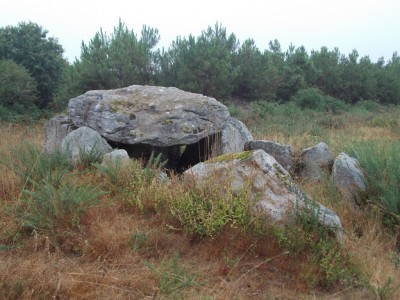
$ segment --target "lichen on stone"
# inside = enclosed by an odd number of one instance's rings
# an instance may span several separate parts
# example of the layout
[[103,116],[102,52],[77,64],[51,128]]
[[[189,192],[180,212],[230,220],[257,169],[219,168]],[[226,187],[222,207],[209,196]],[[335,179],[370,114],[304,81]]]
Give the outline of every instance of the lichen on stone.
[[244,152],[234,153],[230,153],[222,155],[209,159],[206,163],[228,162],[234,160],[245,160],[249,158],[253,153],[255,151],[242,151]]
[[276,174],[283,182],[286,186],[290,187],[292,184],[291,179],[290,181],[290,176],[289,174],[285,174],[282,170],[278,165],[277,163],[274,163],[273,166]]
[[165,119],[162,124],[165,125],[174,123],[174,121],[170,119]]

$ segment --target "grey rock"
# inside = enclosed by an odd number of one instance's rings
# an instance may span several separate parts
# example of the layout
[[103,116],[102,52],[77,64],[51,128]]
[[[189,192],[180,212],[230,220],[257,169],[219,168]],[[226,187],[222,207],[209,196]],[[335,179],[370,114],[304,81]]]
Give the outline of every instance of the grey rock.
[[286,145],[267,140],[256,140],[248,142],[245,146],[246,150],[256,150],[260,149],[273,156],[278,162],[286,171],[290,170],[294,163],[293,158],[295,151],[293,147],[289,145]]
[[100,159],[107,153],[111,152],[112,150],[111,146],[101,137],[99,133],[92,129],[84,126],[77,129],[69,133],[63,140],[61,144],[61,151],[67,154],[71,162],[75,165],[80,163],[83,155],[88,155],[90,154],[94,157]]
[[222,130],[220,136],[221,141],[220,142],[220,148],[217,155],[240,152],[244,151],[244,147],[246,143],[253,140],[253,138],[250,132],[244,124],[240,121],[232,117],[229,117],[226,124]]
[[44,126],[44,153],[51,154],[55,152],[60,150],[62,141],[73,129],[73,124],[71,120],[68,116],[63,115],[59,115],[54,117],[47,122]]
[[180,90],[176,88],[169,87],[141,86],[134,85],[123,89],[90,91],[69,101],[68,108],[69,115],[75,126],[79,127],[86,126],[91,127],[109,141],[132,145],[141,144],[164,147],[193,144],[206,137],[220,132],[225,127],[229,114],[227,107],[212,98]]
[[301,162],[300,175],[302,178],[314,180],[318,181],[330,174],[331,169],[334,162],[333,156],[327,144],[322,142],[315,146],[305,149],[301,152],[300,159]]
[[116,149],[118,150],[114,150],[111,152],[104,154],[102,162],[102,165],[107,165],[120,164],[120,166],[123,166],[129,164],[130,159],[128,154],[126,150],[122,149]]
[[362,171],[360,167],[357,159],[350,157],[348,154],[341,152],[335,160],[333,166],[332,173],[332,177],[334,184],[342,194],[344,198],[354,203],[358,203],[362,199],[366,192],[367,186],[366,180]]
[[[197,164],[184,172],[184,181],[189,182],[193,182],[198,186],[212,178],[213,182],[222,186],[228,182],[234,192],[238,192],[243,189],[250,186],[250,197],[249,201],[253,201],[255,210],[266,214],[272,222],[278,222],[288,220],[288,217],[298,210],[308,209],[313,211],[321,224],[336,229],[339,237],[341,236],[342,228],[340,220],[336,213],[310,198],[295,184],[290,175],[273,157],[262,150],[257,150],[228,155],[224,155],[208,161]],[[221,192],[223,196],[222,188]]]

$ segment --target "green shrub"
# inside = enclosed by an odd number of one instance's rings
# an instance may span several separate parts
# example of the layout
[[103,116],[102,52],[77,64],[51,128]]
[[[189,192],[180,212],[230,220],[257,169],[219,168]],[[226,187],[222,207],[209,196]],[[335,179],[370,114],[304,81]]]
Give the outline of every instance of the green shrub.
[[118,159],[114,161],[109,161],[104,164],[100,164],[96,162],[91,164],[101,173],[99,174],[106,175],[109,179],[111,184],[117,184],[119,180],[119,178],[121,174],[122,164],[120,159]]
[[399,127],[400,125],[400,123],[398,119],[394,116],[386,115],[388,116],[377,116],[372,119],[369,123],[371,126],[378,127],[393,129],[395,129]]
[[146,232],[142,231],[136,230],[132,235],[129,241],[128,240],[128,245],[132,251],[137,252],[145,245],[148,239],[148,235]]
[[235,104],[231,103],[230,102],[227,106],[229,112],[232,117],[240,117],[240,110]]
[[275,102],[271,102],[266,100],[259,100],[251,102],[251,108],[254,115],[258,116],[263,117],[268,114],[274,114],[277,109],[279,105],[279,104]]
[[12,150],[13,158],[9,161],[3,162],[7,167],[13,170],[20,179],[21,185],[28,187],[34,183],[38,183],[44,181],[48,182],[55,186],[59,186],[63,177],[72,167],[66,156],[59,151],[55,151],[50,155],[43,154],[39,147],[30,143],[26,143]]
[[27,69],[23,66],[18,64],[11,60],[0,60],[0,105],[17,114],[27,114],[31,108],[35,107],[34,103],[37,98],[37,87],[36,81],[32,78]]
[[154,265],[148,261],[144,261],[145,266],[147,266],[156,276],[159,282],[159,286],[161,294],[173,294],[178,290],[183,288],[188,287],[199,285],[196,281],[196,275],[191,274],[181,267],[179,266],[178,261],[179,256],[176,254],[169,260],[164,262],[162,261],[160,262],[158,267]]
[[304,109],[308,108],[309,109],[315,109],[315,110],[319,109],[323,101],[323,95],[321,91],[319,89],[315,88],[307,88],[309,89],[304,89],[299,91],[292,97],[291,101],[292,101],[301,108]]
[[252,211],[253,203],[249,199],[248,191],[245,189],[238,193],[233,193],[228,187],[222,193],[221,186],[213,186],[211,185],[203,188],[192,187],[188,190],[182,191],[176,195],[172,195],[167,201],[168,209],[171,215],[181,223],[184,231],[189,234],[195,234],[202,237],[215,235],[219,232],[227,225],[239,228],[246,231],[252,224],[257,223],[257,216],[254,216]]
[[80,216],[89,208],[97,205],[100,201],[100,197],[106,193],[100,191],[96,188],[84,185],[64,184],[60,186],[54,186],[51,182],[35,183],[31,190],[24,190],[23,197],[23,203],[19,208],[19,219],[24,227],[30,229],[49,230],[53,231],[60,230],[67,228],[75,228],[79,227]]
[[370,100],[360,100],[362,101],[358,101],[355,106],[356,108],[360,108],[368,111],[375,112],[379,111],[380,107],[380,106],[377,102]]
[[147,162],[142,171],[142,173],[146,178],[147,182],[153,179],[157,174],[159,175],[163,169],[164,169],[168,162],[168,160],[163,160],[162,153],[160,153],[156,155],[152,152]]
[[339,113],[346,110],[348,107],[345,102],[331,96],[322,94],[322,91],[316,88],[309,88],[298,91],[290,100],[298,106],[303,109],[310,109],[325,112]]
[[367,141],[354,143],[348,150],[350,155],[358,159],[361,166],[368,181],[367,190],[369,200],[379,206],[384,211],[384,221],[390,225],[400,224],[400,163],[400,142],[386,141],[373,141]]

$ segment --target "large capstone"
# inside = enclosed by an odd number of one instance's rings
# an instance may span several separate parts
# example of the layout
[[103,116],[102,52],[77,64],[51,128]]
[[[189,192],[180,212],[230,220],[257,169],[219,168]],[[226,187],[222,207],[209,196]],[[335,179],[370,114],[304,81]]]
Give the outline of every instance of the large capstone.
[[207,137],[221,132],[227,122],[229,115],[227,108],[215,99],[198,94],[187,92],[171,87],[140,86],[135,85],[124,88],[111,90],[103,90],[91,91],[70,100],[68,106],[68,115],[76,127],[86,126],[92,128],[109,141],[119,143],[131,145],[149,145],[159,147],[165,147],[194,144]]

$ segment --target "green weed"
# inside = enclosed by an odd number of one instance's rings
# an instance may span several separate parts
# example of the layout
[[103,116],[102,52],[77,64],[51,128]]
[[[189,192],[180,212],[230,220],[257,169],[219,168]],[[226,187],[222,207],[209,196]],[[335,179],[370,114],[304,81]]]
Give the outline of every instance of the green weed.
[[252,211],[252,201],[249,200],[248,190],[243,189],[238,193],[233,193],[228,187],[222,192],[220,186],[210,186],[201,188],[193,187],[169,198],[167,202],[169,213],[181,223],[184,231],[189,234],[194,234],[202,237],[215,235],[219,232],[227,225],[244,230],[247,230],[252,225],[258,222],[258,218]]
[[158,267],[154,265],[148,261],[144,261],[145,266],[147,266],[157,278],[159,282],[159,288],[161,293],[167,295],[175,293],[178,290],[187,287],[195,286],[200,284],[196,280],[196,275],[190,273],[178,265],[178,259],[179,257],[177,253],[169,260],[160,262]]
[[378,206],[384,212],[384,221],[389,225],[396,225],[400,224],[400,158],[400,142],[384,141],[366,141],[354,143],[349,149],[349,154],[357,158],[365,174],[368,181],[367,189],[368,195],[368,200]]
[[132,251],[137,252],[144,247],[148,239],[148,237],[147,233],[142,231],[136,230],[132,235],[128,243],[128,245]]
[[394,295],[400,288],[400,284],[395,284],[393,280],[393,278],[389,277],[388,279],[382,286],[378,286],[370,283],[366,283],[366,285],[373,293],[378,300],[386,300],[393,299]]
[[25,228],[44,230],[61,230],[64,228],[73,228],[79,227],[80,216],[89,208],[98,205],[100,201],[100,196],[104,195],[105,193],[95,188],[85,185],[63,184],[59,186],[55,186],[50,182],[44,182],[40,183],[36,183],[31,190],[24,190],[23,197],[23,204],[19,207],[18,212],[19,219]]
[[59,151],[56,151],[50,155],[43,154],[39,147],[30,143],[25,143],[20,147],[12,149],[13,159],[5,163],[8,168],[12,169],[19,178],[22,186],[27,186],[44,181],[49,182],[55,186],[59,186],[63,177],[68,173],[72,166],[69,162],[67,157]]

